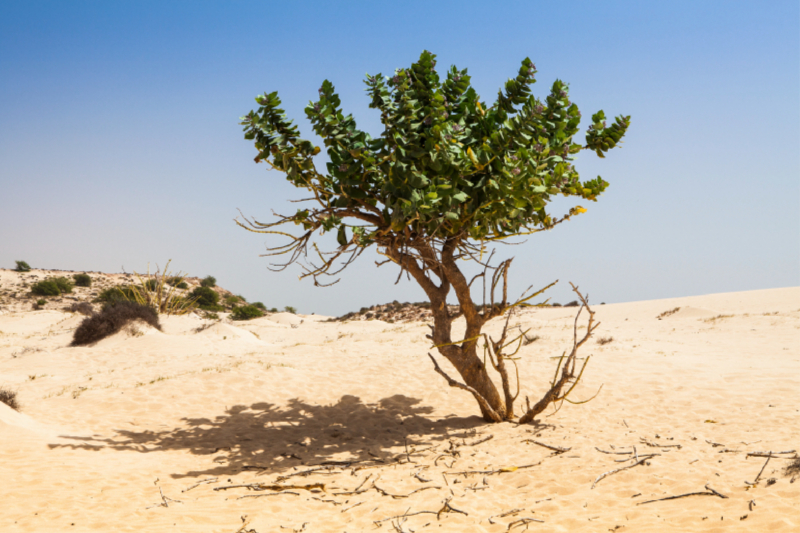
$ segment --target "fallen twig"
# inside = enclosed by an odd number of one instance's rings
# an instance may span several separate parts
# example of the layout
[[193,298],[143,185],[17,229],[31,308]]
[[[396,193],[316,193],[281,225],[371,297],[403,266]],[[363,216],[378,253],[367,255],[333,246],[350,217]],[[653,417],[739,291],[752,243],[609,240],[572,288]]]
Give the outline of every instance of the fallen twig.
[[649,457],[645,457],[634,463],[630,465],[624,467],[609,471],[600,475],[594,482],[591,489],[594,489],[598,482],[604,478],[615,473],[628,469],[632,468],[641,464],[642,464],[649,459]]
[[440,489],[443,487],[435,486],[430,486],[422,487],[411,492],[407,494],[394,494],[390,493],[379,487],[373,483],[371,487],[380,493],[386,496],[389,496],[395,499],[400,499],[409,497],[415,493],[430,489]]
[[689,493],[657,499],[651,500],[646,501],[637,503],[636,505],[641,505],[655,502],[662,501],[677,499],[692,496],[716,496],[725,499],[729,497],[720,493],[707,485],[705,485],[706,491],[704,492],[695,492]]
[[466,442],[466,441],[461,445],[464,446],[475,446],[482,443],[486,442],[494,438],[494,435],[490,435],[486,437],[472,442]]
[[623,452],[609,451],[603,450],[597,447],[595,447],[596,450],[602,453],[608,454],[625,455],[629,455],[633,454],[633,451]]
[[453,475],[463,475],[482,474],[489,475],[501,473],[506,473],[513,472],[517,470],[529,468],[540,465],[541,461],[540,462],[533,464],[516,467],[517,466],[507,467],[502,468],[495,470],[478,470],[455,472],[445,472],[442,474]]
[[239,497],[235,499],[253,498],[266,497],[286,494],[295,495],[299,496],[300,494],[295,492],[289,491],[280,491],[282,492],[277,492],[261,494],[255,494],[239,496]]
[[212,490],[217,491],[226,490],[234,488],[246,488],[254,490],[265,490],[280,491],[288,489],[298,489],[307,490],[318,489],[325,490],[325,485],[321,483],[310,484],[306,485],[287,485],[269,484],[254,483],[250,484],[240,484],[217,487]]
[[[776,452],[768,451],[762,451],[748,452],[745,458],[749,458],[750,456],[759,457],[773,457],[777,455],[785,455],[792,454],[796,453],[796,450],[789,450],[787,451]],[[792,459],[790,458],[780,458],[783,459]]]
[[295,476],[307,476],[312,474],[339,473],[341,472],[331,472],[329,471],[335,468],[339,468],[335,465],[318,465],[316,467],[301,471],[295,472],[289,474],[278,476],[276,481],[280,482]]
[[161,503],[146,507],[148,509],[155,507],[169,507],[168,500],[176,503],[183,503],[182,501],[176,500],[165,496],[160,486],[158,486],[162,501]]
[[422,514],[432,514],[437,515],[437,511],[430,511],[425,510],[412,513],[407,513],[378,520],[373,521],[374,524],[379,525],[383,522],[390,521],[399,518],[408,517],[417,515]]
[[768,456],[762,468],[752,484],[753,485],[757,484],[762,474],[770,460],[771,460],[772,456]]
[[567,448],[551,445],[546,444],[532,439],[526,439],[522,442],[528,442],[554,451],[558,453],[564,453],[569,451],[573,448]]
[[209,478],[202,480],[187,488],[181,491],[183,493],[193,489],[202,484],[215,482],[219,479],[215,477],[213,478]]
[[526,525],[532,522],[544,523],[544,521],[539,519],[531,518],[522,518],[509,523],[506,531],[510,531],[514,527],[522,525]]
[[648,446],[652,447],[667,448],[674,448],[681,449],[682,445],[678,444],[674,445],[664,445],[656,443],[651,442],[646,439],[642,437],[640,437],[640,441]]
[[467,512],[460,510],[451,506],[450,502],[452,498],[449,498],[444,501],[443,507],[438,511],[437,516],[437,520],[442,513],[448,512],[453,512],[463,514],[469,516]]
[[502,518],[511,515],[517,514],[525,510],[522,508],[516,508],[511,510],[510,510],[497,515],[494,515],[488,518],[489,523],[491,524],[495,524],[496,523],[491,520],[494,518]]
[[363,504],[365,502],[361,501],[363,502],[359,502],[349,507],[341,509],[341,513],[343,513]]

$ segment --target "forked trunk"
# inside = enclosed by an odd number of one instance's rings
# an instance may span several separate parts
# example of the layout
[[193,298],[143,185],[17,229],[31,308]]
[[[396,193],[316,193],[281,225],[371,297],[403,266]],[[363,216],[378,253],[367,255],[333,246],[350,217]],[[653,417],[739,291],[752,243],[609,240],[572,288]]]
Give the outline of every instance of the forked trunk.
[[[438,351],[450,362],[460,375],[467,386],[472,388],[481,395],[496,413],[505,418],[506,408],[504,400],[489,375],[486,367],[477,353],[477,339],[468,342],[452,344],[451,335],[452,319],[441,301],[438,306],[434,303],[433,308],[438,312],[434,312],[434,344],[438,346]],[[478,324],[468,324],[465,335],[466,339],[478,336],[482,327]],[[496,421],[486,409],[479,403],[482,415],[486,421]]]

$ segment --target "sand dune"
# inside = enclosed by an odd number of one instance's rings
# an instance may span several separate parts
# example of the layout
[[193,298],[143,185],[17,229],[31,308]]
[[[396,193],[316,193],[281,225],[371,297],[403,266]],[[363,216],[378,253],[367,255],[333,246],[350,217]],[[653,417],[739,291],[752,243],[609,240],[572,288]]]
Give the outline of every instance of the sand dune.
[[[278,314],[247,322],[213,322],[194,316],[162,318],[162,331],[139,324],[89,347],[68,347],[81,316],[52,310],[4,313],[0,318],[0,384],[18,391],[21,413],[0,404],[0,531],[185,531],[234,533],[247,521],[246,530],[325,532],[394,531],[392,522],[405,531],[517,531],[577,532],[636,531],[800,531],[800,475],[784,475],[790,453],[768,461],[757,486],[750,486],[767,460],[747,452],[800,450],[800,287],[597,306],[598,337],[614,338],[603,346],[592,340],[581,355],[592,357],[575,400],[601,395],[586,405],[568,405],[528,426],[484,424],[470,396],[449,387],[431,369],[425,323],[392,324],[379,321],[324,322],[324,317]],[[539,397],[555,369],[555,359],[570,343],[574,307],[526,310],[511,322],[539,338],[521,349],[522,396]],[[280,493],[233,486],[253,484],[295,486]],[[632,464],[650,454],[648,461],[596,481],[601,474]],[[706,493],[672,500],[645,502],[692,492]],[[495,321],[488,329],[496,333],[502,325]]]

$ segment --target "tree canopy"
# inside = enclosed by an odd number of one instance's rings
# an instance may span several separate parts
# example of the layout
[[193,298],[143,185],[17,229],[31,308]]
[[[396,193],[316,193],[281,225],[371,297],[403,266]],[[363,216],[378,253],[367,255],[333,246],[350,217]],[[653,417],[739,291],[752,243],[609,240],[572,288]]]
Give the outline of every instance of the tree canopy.
[[568,85],[557,79],[544,99],[537,98],[531,91],[537,69],[530,59],[523,60],[516,77],[508,80],[491,106],[481,101],[466,70],[452,66],[440,77],[435,54],[425,51],[411,67],[397,70],[390,78],[381,74],[368,75],[365,81],[371,107],[380,111],[384,132],[377,139],[358,128],[351,114],[345,115],[333,84],[326,79],[319,89],[319,99],[304,108],[316,134],[323,139],[330,160],[325,173],[318,170],[313,161],[321,148],[300,137],[298,129],[286,115],[276,91],[255,98],[260,107],[242,118],[246,139],[253,140],[258,153],[255,159],[285,173],[291,183],[312,192],[315,205],[270,223],[253,222],[242,226],[252,230],[270,232],[283,223],[295,223],[305,230],[302,236],[291,236],[291,243],[272,250],[279,253],[291,252],[295,261],[315,231],[336,231],[340,249],[307,271],[306,276],[333,272],[334,260],[349,250],[357,254],[366,246],[416,238],[443,240],[452,237],[487,242],[547,229],[585,210],[578,205],[560,219],[547,213],[546,205],[557,194],[595,201],[609,184],[600,177],[582,182],[571,160],[580,150],[591,150],[601,157],[620,142],[630,124],[630,117],[619,116],[608,126],[603,110],[593,114],[583,146],[574,140],[582,117],[577,105],[570,100]]

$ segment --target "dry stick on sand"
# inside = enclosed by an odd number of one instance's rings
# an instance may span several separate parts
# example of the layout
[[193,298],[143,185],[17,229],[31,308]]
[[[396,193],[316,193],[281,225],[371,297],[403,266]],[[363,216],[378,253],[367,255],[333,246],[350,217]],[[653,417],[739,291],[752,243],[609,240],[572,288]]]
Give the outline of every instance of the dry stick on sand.
[[407,494],[394,494],[390,493],[379,487],[373,483],[372,488],[374,488],[376,491],[385,496],[389,496],[395,499],[399,499],[406,498],[418,492],[430,489],[440,489],[443,487],[437,486],[428,486],[417,489]]
[[168,501],[179,503],[183,503],[182,501],[176,500],[165,496],[160,486],[158,487],[162,499],[161,503],[146,507],[146,509],[157,507],[169,507]]
[[325,490],[325,486],[323,483],[319,483],[303,485],[285,485],[271,484],[254,483],[250,484],[240,484],[217,487],[212,490],[217,491],[226,490],[234,488],[246,488],[254,490],[264,490],[281,491],[289,489],[298,489],[307,490],[318,489]]
[[300,494],[295,492],[289,491],[283,491],[279,492],[269,493],[264,494],[244,495],[235,499],[254,498],[267,497],[287,494],[299,496]]
[[706,491],[700,492],[695,492],[689,493],[673,496],[640,502],[635,505],[641,505],[661,501],[672,500],[692,496],[716,496],[725,499],[729,497],[720,493],[707,485],[705,485]]
[[[752,456],[757,457],[772,457],[779,458],[774,456],[781,455],[795,454],[797,450],[789,450],[787,451],[776,452],[768,451],[760,451],[750,452],[746,455],[746,459]],[[782,459],[792,459],[792,457],[788,457],[786,458],[780,458]]]
[[215,482],[219,479],[215,477],[213,478],[209,478],[202,480],[187,488],[181,491],[183,493],[188,492],[188,491],[193,489],[202,484]]
[[651,442],[646,439],[642,437],[640,441],[648,446],[652,447],[665,448],[674,448],[681,449],[682,445],[678,444],[674,445],[663,445],[656,443]]
[[478,470],[455,472],[443,472],[443,475],[462,475],[483,474],[488,475],[513,472],[517,470],[523,469],[530,468],[540,465],[542,461],[534,464],[526,465],[518,467],[514,466],[510,467],[506,467],[495,470]]
[[539,519],[531,518],[522,518],[517,520],[510,523],[507,528],[507,531],[510,531],[514,527],[522,525],[526,525],[532,522],[544,523],[544,521]]
[[486,437],[472,442],[466,442],[466,441],[461,445],[464,446],[475,446],[482,443],[486,442],[494,438],[494,435],[490,435]]
[[525,510],[522,508],[516,508],[511,510],[510,510],[497,515],[494,515],[488,518],[489,523],[494,525],[496,523],[491,519],[496,518],[502,518],[511,515],[517,514]]
[[633,454],[633,451],[624,452],[610,451],[603,450],[597,447],[595,447],[596,450],[602,453],[616,455],[629,455]]
[[532,439],[526,439],[522,441],[531,443],[554,451],[558,453],[565,453],[571,450],[573,448],[567,448],[551,445],[546,444]]
[[754,481],[751,483],[745,481],[746,484],[751,485],[756,485],[766,467],[770,460],[771,460],[772,456],[771,455],[767,457],[767,458],[759,473],[756,477]]
[[591,489],[594,489],[598,482],[604,478],[615,473],[628,469],[629,469],[642,464],[650,458],[649,456],[642,458],[633,464],[620,468],[606,472],[600,475],[594,482]]

